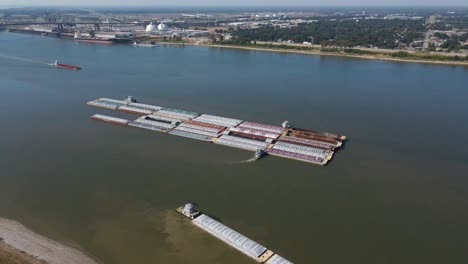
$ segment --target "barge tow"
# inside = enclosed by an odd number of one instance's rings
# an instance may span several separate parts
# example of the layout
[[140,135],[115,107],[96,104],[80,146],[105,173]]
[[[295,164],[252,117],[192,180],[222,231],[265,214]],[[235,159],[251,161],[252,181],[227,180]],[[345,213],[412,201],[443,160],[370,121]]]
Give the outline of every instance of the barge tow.
[[254,161],[265,155],[269,155],[321,165],[325,165],[331,160],[335,153],[344,143],[346,136],[332,133],[320,132],[312,130],[293,127],[288,121],[284,121],[281,126],[254,122],[208,114],[200,114],[195,112],[153,105],[138,103],[130,96],[126,99],[120,100],[101,98],[88,102],[88,105],[103,108],[140,115],[134,120],[120,120],[109,117],[93,116],[93,119],[166,133],[177,136],[189,138],[255,152]]
[[183,206],[176,209],[176,211],[191,220],[193,224],[204,230],[217,238],[248,256],[261,263],[272,264],[291,264],[293,263],[280,256],[271,250],[230,228],[216,220],[198,211],[193,204],[188,203]]

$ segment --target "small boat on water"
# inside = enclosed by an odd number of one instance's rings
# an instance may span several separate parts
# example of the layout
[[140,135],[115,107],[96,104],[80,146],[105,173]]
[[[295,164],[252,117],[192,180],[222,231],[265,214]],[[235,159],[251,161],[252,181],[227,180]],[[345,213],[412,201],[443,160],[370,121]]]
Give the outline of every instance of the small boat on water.
[[81,67],[72,65],[64,64],[58,62],[58,60],[54,60],[56,61],[52,64],[50,64],[48,65],[58,68],[60,68],[74,70],[81,70]]
[[159,46],[154,43],[155,42],[147,43],[139,43],[136,41],[132,44],[135,46],[142,47],[146,47],[151,48]]

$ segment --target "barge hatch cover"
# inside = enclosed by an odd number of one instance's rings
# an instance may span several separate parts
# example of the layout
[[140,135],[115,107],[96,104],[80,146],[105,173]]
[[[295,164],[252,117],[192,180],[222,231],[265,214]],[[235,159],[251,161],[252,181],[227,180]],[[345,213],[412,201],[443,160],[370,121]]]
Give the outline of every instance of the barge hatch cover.
[[267,248],[248,238],[228,227],[215,220],[204,214],[200,215],[200,216],[193,220],[193,223],[204,230],[220,239],[230,245],[251,257],[257,260],[267,249]]
[[264,263],[269,264],[293,264],[293,263],[280,256],[276,254],[275,254]]

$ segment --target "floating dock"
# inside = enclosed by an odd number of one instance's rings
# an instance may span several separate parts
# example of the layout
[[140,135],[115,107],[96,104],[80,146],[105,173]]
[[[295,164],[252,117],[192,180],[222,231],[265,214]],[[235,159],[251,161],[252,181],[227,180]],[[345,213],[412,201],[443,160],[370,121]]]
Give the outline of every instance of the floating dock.
[[205,214],[198,212],[192,204],[188,203],[182,207],[177,208],[176,211],[188,218],[197,226],[248,256],[256,260],[257,262],[271,264],[293,264],[289,261],[249,238],[243,235],[208,216]]
[[347,138],[342,135],[292,127],[286,121],[280,126],[248,121],[208,114],[200,114],[195,112],[146,104],[138,103],[130,97],[124,100],[101,98],[88,102],[88,105],[140,115],[136,120],[128,120],[99,115],[94,115],[92,119],[123,125],[141,128],[169,134],[237,148],[252,151],[260,150],[271,155],[321,165],[326,165]]

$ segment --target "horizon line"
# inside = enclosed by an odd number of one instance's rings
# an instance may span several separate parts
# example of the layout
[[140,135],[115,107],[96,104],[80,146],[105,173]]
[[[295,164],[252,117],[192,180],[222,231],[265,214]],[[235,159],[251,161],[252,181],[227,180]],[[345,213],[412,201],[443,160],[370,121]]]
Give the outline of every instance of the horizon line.
[[426,4],[418,5],[389,5],[385,4],[379,5],[326,5],[319,4],[309,5],[284,5],[280,4],[276,5],[274,4],[266,6],[267,5],[232,5],[228,4],[214,5],[182,5],[160,4],[151,5],[145,4],[123,5],[118,4],[114,5],[99,5],[87,4],[83,5],[71,4],[43,4],[35,5],[37,4],[29,5],[0,5],[0,8],[44,8],[51,7],[58,8],[62,7],[71,8],[98,8],[148,8],[148,7],[155,8],[194,8],[192,7],[201,8],[260,8],[264,9],[273,8],[450,8],[459,7],[468,8],[468,2],[466,5],[454,4],[446,4],[440,5],[436,4],[424,5]]

